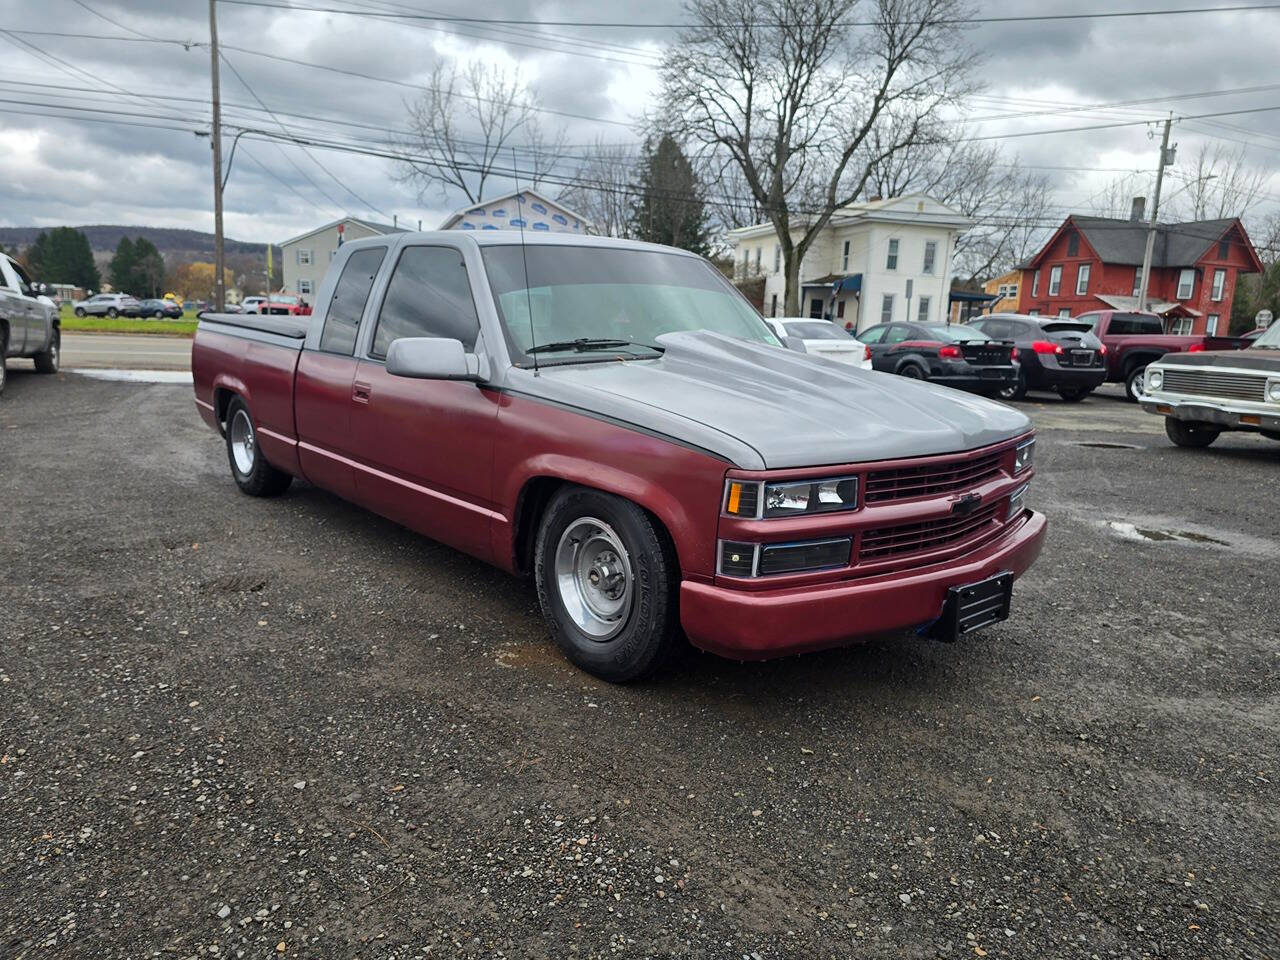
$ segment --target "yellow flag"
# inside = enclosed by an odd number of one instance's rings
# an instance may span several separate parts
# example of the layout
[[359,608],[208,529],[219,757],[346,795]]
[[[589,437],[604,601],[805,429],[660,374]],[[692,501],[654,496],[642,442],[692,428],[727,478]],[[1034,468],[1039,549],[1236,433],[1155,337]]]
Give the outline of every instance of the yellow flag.
[[268,287],[270,287],[270,283],[273,270],[273,253],[271,244],[268,244],[267,253],[267,271]]

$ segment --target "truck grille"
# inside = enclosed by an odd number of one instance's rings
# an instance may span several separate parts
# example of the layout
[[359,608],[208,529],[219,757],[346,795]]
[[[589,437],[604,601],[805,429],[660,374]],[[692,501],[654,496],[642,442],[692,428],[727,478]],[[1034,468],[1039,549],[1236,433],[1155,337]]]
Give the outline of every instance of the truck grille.
[[871,560],[929,551],[973,537],[979,536],[990,528],[1000,505],[1007,507],[1007,499],[997,501],[966,516],[954,516],[941,519],[867,530],[862,536],[859,555],[862,560]]
[[1162,390],[1181,394],[1216,397],[1257,402],[1265,402],[1266,377],[1239,373],[1231,373],[1208,370],[1186,370],[1174,368],[1165,368]]
[[975,459],[916,467],[908,467],[870,472],[867,476],[864,500],[867,504],[937,495],[976,486],[998,473],[1005,453],[995,452]]

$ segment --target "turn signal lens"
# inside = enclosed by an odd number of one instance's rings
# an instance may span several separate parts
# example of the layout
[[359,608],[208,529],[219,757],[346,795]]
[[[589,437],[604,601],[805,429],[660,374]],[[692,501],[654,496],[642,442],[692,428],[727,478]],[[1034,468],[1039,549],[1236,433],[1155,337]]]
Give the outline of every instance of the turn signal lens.
[[746,481],[730,480],[726,485],[725,512],[730,515],[748,518],[755,518],[759,516],[760,498],[760,483],[755,481]]
[[1030,483],[1023,485],[1012,493],[1010,498],[1008,511],[1006,520],[1011,521],[1015,519],[1022,513],[1025,508],[1025,499]]

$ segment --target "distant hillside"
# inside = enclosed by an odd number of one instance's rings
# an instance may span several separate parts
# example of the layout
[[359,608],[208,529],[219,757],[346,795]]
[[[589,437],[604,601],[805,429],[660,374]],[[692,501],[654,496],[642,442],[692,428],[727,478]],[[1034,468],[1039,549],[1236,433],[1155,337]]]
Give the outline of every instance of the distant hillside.
[[[88,225],[75,227],[85,234],[94,252],[113,252],[124,235],[133,238],[141,236],[151,241],[167,259],[172,254],[183,260],[212,258],[214,247],[214,234],[188,229],[118,225]],[[0,246],[28,246],[45,227],[0,227]],[[255,254],[265,257],[265,244],[224,238],[224,249],[229,254]]]

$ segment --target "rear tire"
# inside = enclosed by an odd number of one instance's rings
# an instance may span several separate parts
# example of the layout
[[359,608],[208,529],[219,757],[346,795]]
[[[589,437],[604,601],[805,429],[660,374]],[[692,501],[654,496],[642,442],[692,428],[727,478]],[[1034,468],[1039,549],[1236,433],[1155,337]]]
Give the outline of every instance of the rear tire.
[[1058,387],[1057,392],[1062,400],[1068,402],[1078,402],[1082,400],[1092,392],[1090,389],[1075,387]]
[[54,329],[48,349],[34,355],[33,358],[36,372],[42,374],[54,374],[58,372],[60,365],[60,330]]
[[118,315],[118,311],[116,307],[111,307],[106,311],[108,318],[116,318]]
[[998,388],[991,394],[996,398],[1005,402],[1015,402],[1021,400],[1025,397],[1027,390],[1027,386],[1024,374],[1020,370],[1016,382],[1010,385]]
[[897,371],[899,375],[912,379],[921,380],[926,380],[927,376],[926,371],[917,364],[913,363],[908,363],[900,367]]
[[292,476],[271,466],[262,453],[257,441],[257,429],[247,405],[239,396],[233,398],[228,406],[225,433],[228,458],[232,474],[241,491],[250,496],[261,497],[277,496],[285,491],[292,482]]
[[1275,441],[1280,441],[1280,431],[1262,430],[1264,431],[1260,431],[1262,436]]
[[1132,402],[1138,402],[1144,394],[1143,386],[1145,378],[1146,365],[1133,368],[1126,376],[1126,398]]
[[1202,448],[1207,447],[1217,439],[1221,432],[1220,428],[1207,424],[1179,420],[1173,417],[1165,417],[1166,436],[1177,446],[1188,448]]
[[576,666],[609,682],[624,683],[650,676],[667,665],[684,644],[678,616],[679,571],[675,552],[664,530],[642,509],[630,501],[597,490],[574,486],[563,488],[549,503],[540,526],[536,544],[534,572],[540,603],[556,643]]
[[165,315],[164,311],[160,310],[156,310],[153,315],[155,319],[164,319]]
[[7,349],[7,332],[4,326],[0,325],[0,395],[3,394],[5,385],[7,378],[6,353]]
[[82,318],[86,316],[86,310],[82,307],[75,307],[74,310],[74,315],[79,318]]

